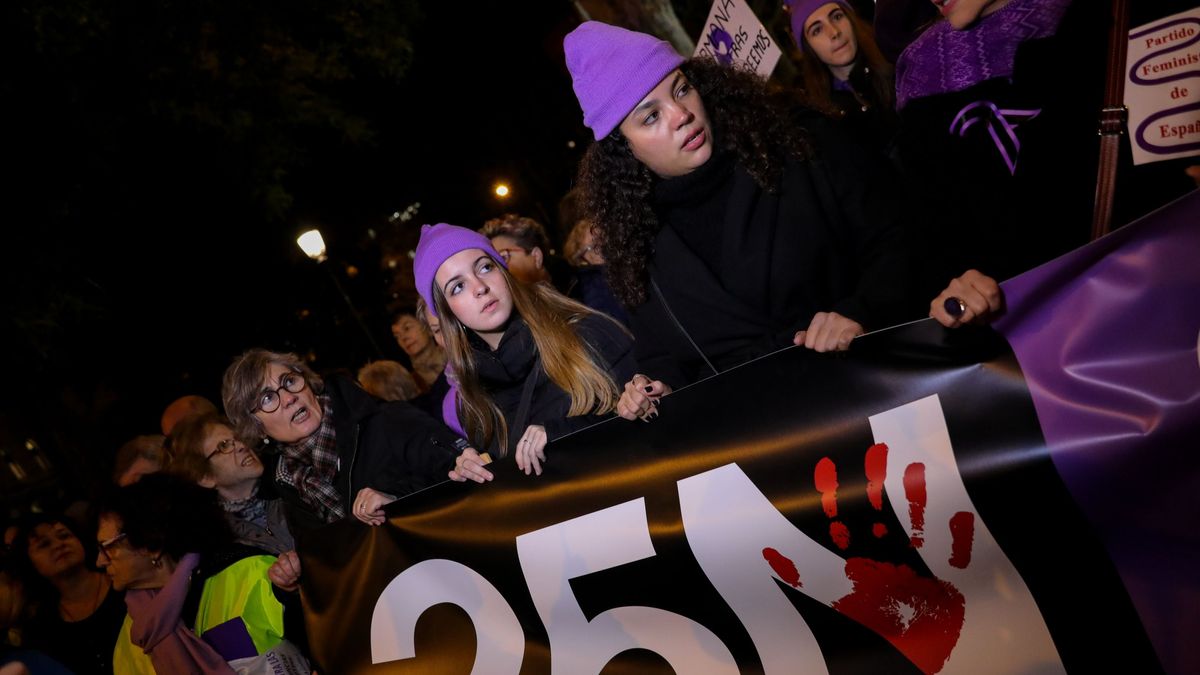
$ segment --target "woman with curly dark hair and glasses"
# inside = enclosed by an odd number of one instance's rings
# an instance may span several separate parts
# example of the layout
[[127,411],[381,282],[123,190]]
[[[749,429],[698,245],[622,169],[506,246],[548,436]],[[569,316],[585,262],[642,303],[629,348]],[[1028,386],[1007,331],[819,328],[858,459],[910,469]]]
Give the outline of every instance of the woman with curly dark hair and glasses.
[[763,83],[752,74],[702,59],[685,59],[660,39],[597,22],[587,22],[567,36],[564,45],[575,92],[596,140],[584,157],[580,177],[588,213],[608,257],[608,276],[615,294],[630,309],[639,365],[649,377],[638,375],[628,384],[619,413],[628,418],[649,415],[657,397],[669,389],[717,373],[793,343],[819,351],[845,350],[854,337],[908,315],[907,256],[891,205],[862,174],[869,165],[830,145],[815,149],[785,110],[772,103]]

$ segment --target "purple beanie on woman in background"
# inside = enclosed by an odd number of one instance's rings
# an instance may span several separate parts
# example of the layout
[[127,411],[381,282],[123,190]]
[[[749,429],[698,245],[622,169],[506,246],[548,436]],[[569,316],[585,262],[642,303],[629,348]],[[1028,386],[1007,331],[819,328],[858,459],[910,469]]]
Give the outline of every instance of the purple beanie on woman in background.
[[649,35],[589,20],[573,30],[564,40],[566,63],[572,78],[573,88],[583,112],[584,124],[593,131],[596,141],[608,136],[646,95],[685,60],[669,43]]
[[845,0],[790,0],[784,3],[790,17],[790,24],[792,29],[793,37],[799,47],[804,37],[804,28],[808,19],[815,11],[828,4],[836,4],[841,6],[845,9],[851,9]]
[[432,292],[435,275],[440,266],[450,257],[462,251],[475,248],[483,250],[497,262],[507,268],[506,264],[487,237],[469,229],[444,223],[433,225],[423,225],[414,258],[414,281],[416,289],[424,300],[431,315],[437,316],[437,311]]

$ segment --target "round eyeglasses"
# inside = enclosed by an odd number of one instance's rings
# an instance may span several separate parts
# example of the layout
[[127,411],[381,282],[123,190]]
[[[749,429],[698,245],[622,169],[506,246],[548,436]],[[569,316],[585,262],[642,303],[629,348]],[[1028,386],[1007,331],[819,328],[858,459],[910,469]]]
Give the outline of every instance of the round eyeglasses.
[[279,380],[279,386],[273,389],[267,388],[262,392],[255,408],[250,411],[251,415],[256,412],[271,413],[277,410],[281,402],[280,392],[285,390],[294,394],[303,391],[306,386],[305,380],[300,374],[290,372],[282,375]]

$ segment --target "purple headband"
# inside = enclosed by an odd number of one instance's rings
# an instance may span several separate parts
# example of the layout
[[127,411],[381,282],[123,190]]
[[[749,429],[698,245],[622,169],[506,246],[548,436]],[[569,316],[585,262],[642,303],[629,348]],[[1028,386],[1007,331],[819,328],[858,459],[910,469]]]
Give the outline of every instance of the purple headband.
[[464,250],[480,248],[507,269],[507,265],[486,236],[469,229],[444,223],[433,225],[423,225],[414,258],[414,280],[417,291],[425,301],[427,308],[433,316],[438,316],[433,294],[434,278],[438,269],[450,257]]
[[685,60],[669,43],[649,35],[589,20],[573,30],[563,41],[567,67],[571,75],[573,88],[583,112],[584,124],[592,130],[596,141],[608,136],[646,95]]

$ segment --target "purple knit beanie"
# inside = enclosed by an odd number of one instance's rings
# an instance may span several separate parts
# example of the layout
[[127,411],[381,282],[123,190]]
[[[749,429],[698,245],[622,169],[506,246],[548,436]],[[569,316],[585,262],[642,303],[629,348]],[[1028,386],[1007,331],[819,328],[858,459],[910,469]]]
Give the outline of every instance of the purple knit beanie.
[[588,21],[579,26],[563,39],[567,66],[572,78],[574,90],[583,112],[584,124],[592,130],[596,141],[608,136],[646,95],[685,60],[669,43],[649,35],[594,21]]
[[817,10],[823,6],[831,3],[840,5],[846,9],[850,7],[842,0],[788,0],[786,4],[789,10],[792,32],[798,47],[802,47],[802,41],[804,37],[804,27],[809,17]]
[[464,250],[475,248],[481,249],[502,265],[507,266],[500,254],[495,250],[488,238],[477,232],[465,228],[444,223],[433,225],[423,225],[414,258],[414,280],[417,291],[425,301],[427,307],[432,315],[438,316],[432,292],[436,272],[448,258]]

